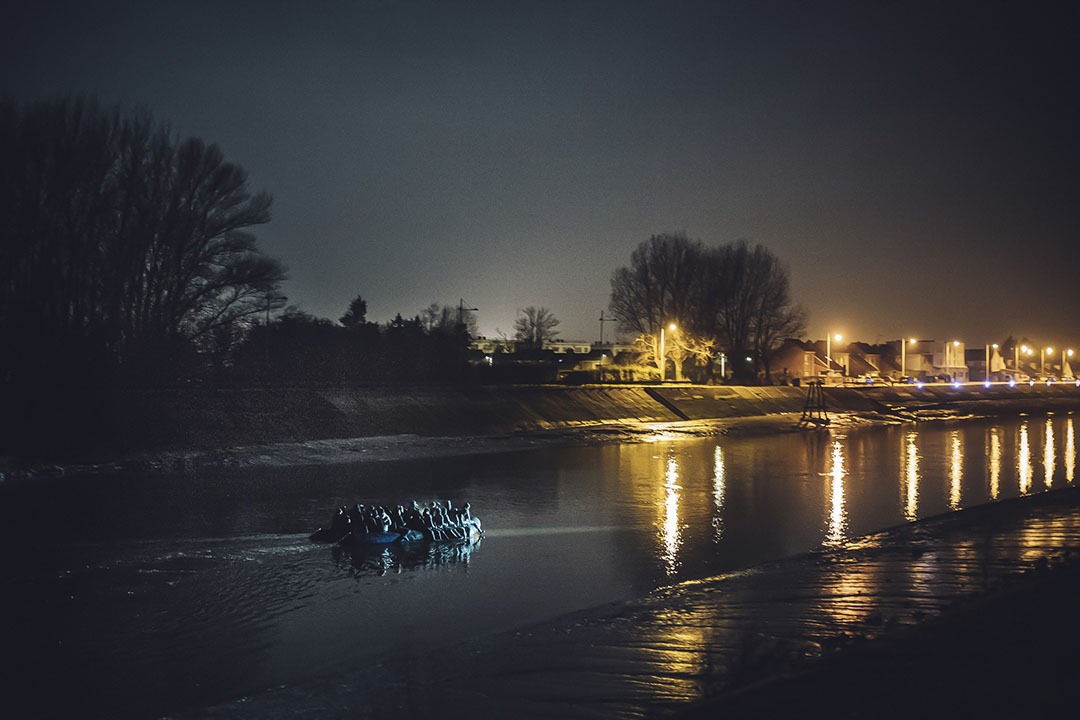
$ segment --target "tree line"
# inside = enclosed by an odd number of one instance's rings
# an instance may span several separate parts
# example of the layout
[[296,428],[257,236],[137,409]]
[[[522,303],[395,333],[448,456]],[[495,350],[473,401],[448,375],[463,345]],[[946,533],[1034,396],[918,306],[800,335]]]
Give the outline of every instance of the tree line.
[[216,385],[249,385],[253,383],[275,385],[351,385],[375,383],[412,383],[443,384],[460,382],[471,377],[466,355],[471,340],[476,334],[475,317],[471,311],[434,303],[409,319],[399,314],[385,324],[368,321],[366,301],[358,294],[337,322],[313,316],[295,307],[289,307],[268,322],[252,327],[226,367],[221,368],[209,379]]

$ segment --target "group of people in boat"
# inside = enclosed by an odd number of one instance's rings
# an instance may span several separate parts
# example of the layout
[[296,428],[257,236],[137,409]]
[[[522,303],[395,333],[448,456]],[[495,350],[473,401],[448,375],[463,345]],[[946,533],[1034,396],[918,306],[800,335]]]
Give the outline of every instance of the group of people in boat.
[[390,508],[380,505],[366,505],[360,502],[353,506],[339,506],[328,528],[321,528],[311,536],[312,540],[342,542],[351,539],[360,541],[431,540],[437,541],[474,538],[482,534],[479,518],[472,515],[469,502],[457,508],[448,499],[445,504],[435,501],[426,506],[414,501],[407,507],[400,504]]

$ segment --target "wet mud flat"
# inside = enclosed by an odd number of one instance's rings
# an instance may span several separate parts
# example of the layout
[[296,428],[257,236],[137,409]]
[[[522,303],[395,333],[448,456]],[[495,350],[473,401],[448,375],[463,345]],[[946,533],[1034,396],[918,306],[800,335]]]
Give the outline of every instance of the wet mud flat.
[[1078,662],[1072,653],[1080,626],[1073,609],[1080,576],[1080,489],[1071,487],[943,515],[861,538],[839,549],[817,552],[722,576],[662,588],[641,599],[590,609],[518,631],[477,639],[422,656],[393,656],[344,676],[302,686],[281,688],[183,717],[315,717],[336,716],[394,718],[449,717],[610,718],[667,717],[784,717],[828,714],[843,717],[934,715],[950,707],[967,714],[979,708],[996,717],[1010,702],[1023,709],[1050,708],[1069,695]]

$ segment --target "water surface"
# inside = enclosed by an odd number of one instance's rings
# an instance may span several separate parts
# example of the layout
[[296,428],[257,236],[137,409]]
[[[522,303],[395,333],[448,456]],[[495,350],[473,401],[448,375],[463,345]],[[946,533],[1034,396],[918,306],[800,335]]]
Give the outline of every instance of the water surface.
[[[285,470],[224,470],[179,476],[93,476],[0,485],[0,524],[13,588],[10,656],[24,659],[15,678],[45,713],[70,704],[87,714],[150,717],[344,673],[389,653],[439,653],[460,639],[524,626],[595,605],[642,596],[658,587],[830,546],[886,527],[987,502],[1075,484],[1076,444],[1072,415],[755,437],[676,440],[659,435],[650,443],[554,448],[500,455]],[[477,545],[383,550],[352,554],[308,542],[307,535],[344,502],[394,502],[412,500],[470,501],[488,533]],[[40,693],[42,677],[63,678],[66,694]]]

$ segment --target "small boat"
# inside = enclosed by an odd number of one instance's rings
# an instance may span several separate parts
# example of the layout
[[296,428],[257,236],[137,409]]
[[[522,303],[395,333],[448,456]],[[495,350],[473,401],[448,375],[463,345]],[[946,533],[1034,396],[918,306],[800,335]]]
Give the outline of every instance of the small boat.
[[414,502],[407,512],[403,506],[398,506],[395,516],[399,522],[395,523],[383,507],[372,508],[359,503],[351,508],[344,506],[338,508],[328,527],[321,527],[309,536],[312,541],[335,543],[344,546],[376,546],[397,543],[464,542],[475,540],[483,536],[480,520],[471,514],[470,506],[467,502],[462,509],[454,509],[449,501],[445,507],[433,502],[431,510]]
[[445,525],[440,527],[426,528],[425,530],[407,529],[403,531],[373,532],[358,532],[354,529],[336,542],[344,546],[381,545],[393,543],[457,542],[475,540],[483,535],[478,519],[472,518],[469,523]]

